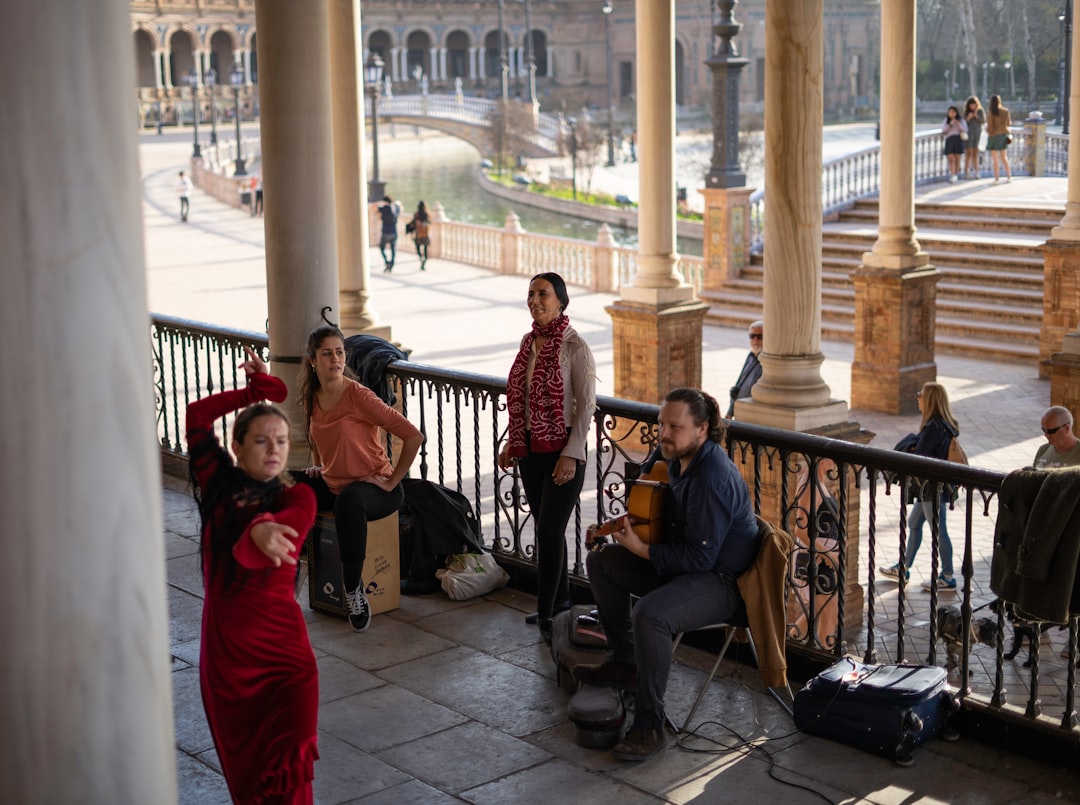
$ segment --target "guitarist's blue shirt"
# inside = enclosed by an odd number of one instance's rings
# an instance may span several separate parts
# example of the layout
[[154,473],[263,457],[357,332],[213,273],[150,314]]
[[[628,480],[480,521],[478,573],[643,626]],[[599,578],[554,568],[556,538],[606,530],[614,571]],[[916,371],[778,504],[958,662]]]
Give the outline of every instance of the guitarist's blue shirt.
[[679,460],[667,461],[671,491],[671,522],[664,542],[649,547],[650,559],[660,574],[669,576],[722,571],[734,577],[741,575],[755,560],[759,547],[758,530],[747,486],[734,464],[717,443],[707,440],[692,458],[684,475]]

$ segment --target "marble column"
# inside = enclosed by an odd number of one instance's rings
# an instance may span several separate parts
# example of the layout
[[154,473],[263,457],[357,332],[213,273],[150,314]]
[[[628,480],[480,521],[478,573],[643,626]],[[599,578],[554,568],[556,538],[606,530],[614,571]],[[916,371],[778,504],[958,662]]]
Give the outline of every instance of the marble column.
[[0,397],[3,454],[13,466],[0,486],[4,562],[0,566],[0,713],[0,780],[6,803],[177,803],[177,789],[159,454],[156,434],[136,130],[128,123],[135,77],[128,3],[121,0],[41,0],[10,5],[5,11],[6,44],[0,51],[0,70],[9,77],[0,125],[0,169],[4,190],[0,198],[0,272],[5,279],[0,301],[0,332],[7,346]]
[[822,202],[821,198],[823,102],[823,0],[766,0],[765,137],[765,196],[764,307],[763,376],[754,388],[752,400],[736,402],[735,418],[789,430],[806,431],[830,426],[847,419],[847,403],[833,399],[820,371],[824,358],[820,347],[821,247]]
[[164,87],[162,71],[162,65],[161,61],[163,52],[162,50],[155,50],[153,60],[154,70],[155,88],[160,91]]
[[470,47],[468,51],[468,78],[471,82],[477,79],[477,72],[476,68],[477,56],[477,47]]
[[398,57],[400,50],[399,48],[391,48],[389,63],[385,65],[384,70],[389,67],[390,76],[392,80],[397,81],[399,77],[398,68],[399,61]]
[[620,287],[620,296],[607,310],[612,317],[616,396],[652,403],[659,402],[671,387],[701,385],[701,346],[702,324],[708,306],[695,300],[693,287],[684,282],[678,271],[675,218],[674,0],[636,0],[638,74],[638,139],[640,196],[639,211],[639,244],[633,285]]
[[[1051,379],[1051,403],[1080,410],[1080,271],[1080,132],[1080,126],[1073,125],[1069,134],[1067,203],[1065,214],[1059,225],[1053,228],[1050,240],[1042,246],[1045,270],[1044,293],[1044,315],[1040,338],[1040,376]],[[1070,109],[1080,110],[1080,36],[1074,35],[1072,41],[1070,87]]]
[[[260,64],[260,81],[263,182],[267,202],[264,217],[271,370],[289,383],[291,400],[296,399],[296,381],[309,332],[322,321],[321,312],[326,306],[334,309],[327,317],[336,322],[339,302],[331,100],[328,10],[327,3],[298,4],[289,0],[256,0],[256,19],[261,50],[275,56]],[[293,421],[291,463],[301,466],[308,459],[299,406],[285,407]]]
[[389,338],[389,328],[377,328],[378,320],[369,292],[369,218],[367,212],[367,174],[364,159],[366,137],[363,123],[364,91],[361,56],[362,52],[359,0],[330,0],[330,58],[332,90],[335,202],[338,260],[340,326],[347,335],[363,331]]
[[244,75],[244,80],[245,86],[252,86],[251,72],[250,67],[250,56],[251,52],[249,48],[244,48],[240,50],[241,63]]
[[883,0],[881,11],[882,102],[880,107],[881,173],[878,237],[871,251],[863,255],[862,265],[851,275],[855,288],[855,354],[851,372],[851,406],[893,414],[918,413],[916,393],[926,382],[936,379],[935,344],[935,310],[938,273],[916,239],[914,185],[916,0]]

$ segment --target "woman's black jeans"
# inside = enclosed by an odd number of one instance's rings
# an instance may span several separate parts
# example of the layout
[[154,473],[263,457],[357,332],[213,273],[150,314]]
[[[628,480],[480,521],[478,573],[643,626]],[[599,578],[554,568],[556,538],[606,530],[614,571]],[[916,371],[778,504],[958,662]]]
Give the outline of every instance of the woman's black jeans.
[[552,617],[555,604],[569,599],[569,588],[565,531],[570,516],[579,498],[585,478],[585,462],[577,462],[575,475],[572,480],[560,486],[555,483],[552,474],[560,456],[560,452],[542,453],[531,452],[518,460],[524,490],[534,521],[536,544],[538,579],[537,589],[538,615],[541,622]]
[[335,517],[345,590],[350,593],[362,583],[361,574],[366,555],[368,521],[381,519],[398,510],[403,503],[404,493],[400,484],[390,492],[385,492],[373,484],[357,481],[347,484],[337,496],[331,491],[322,477],[310,477],[301,471],[295,471],[292,477],[312,488],[315,493],[318,510],[332,509]]

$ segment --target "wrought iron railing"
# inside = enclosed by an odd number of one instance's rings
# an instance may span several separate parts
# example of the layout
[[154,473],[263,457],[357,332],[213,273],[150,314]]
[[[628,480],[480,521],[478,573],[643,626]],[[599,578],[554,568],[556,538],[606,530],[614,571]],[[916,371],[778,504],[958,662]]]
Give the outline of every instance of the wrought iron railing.
[[[1043,641],[1029,670],[1004,659],[1005,614],[994,615],[996,649],[975,645],[969,625],[991,600],[989,569],[1003,474],[844,441],[731,421],[727,427],[726,451],[748,481],[755,507],[795,536],[798,546],[790,561],[787,601],[788,649],[822,664],[848,652],[872,662],[939,663],[938,606],[956,606],[962,620],[960,664],[951,680],[968,707],[1019,718],[1040,731],[1080,741],[1076,705],[1077,618],[1068,625],[1070,653],[1063,672],[1056,651]],[[504,473],[497,465],[498,450],[506,435],[505,380],[407,362],[395,362],[388,369],[404,413],[427,435],[413,470],[419,476],[453,488],[470,498],[480,518],[486,543],[505,562],[528,568],[536,561],[527,505],[516,469]],[[266,353],[266,336],[155,316],[151,327],[159,434],[163,451],[182,455],[183,411],[189,401],[210,391],[242,384],[238,368],[245,344]],[[589,476],[567,534],[571,572],[584,583],[587,525],[619,515],[625,491],[639,464],[657,444],[657,406],[600,396],[590,437]],[[905,496],[910,488],[948,503],[961,586],[956,592],[916,592],[917,572],[907,585],[877,579],[877,564],[902,563],[908,541]],[[933,515],[919,566],[930,565],[929,579],[937,578],[940,524]]]

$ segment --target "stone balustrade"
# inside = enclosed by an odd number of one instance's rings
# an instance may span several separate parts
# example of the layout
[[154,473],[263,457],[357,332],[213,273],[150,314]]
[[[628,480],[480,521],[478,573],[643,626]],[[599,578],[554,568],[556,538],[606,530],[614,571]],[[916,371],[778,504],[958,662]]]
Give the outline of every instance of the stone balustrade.
[[[227,205],[238,208],[246,207],[251,201],[243,201],[243,194],[250,190],[253,174],[236,177],[232,173],[236,156],[236,141],[219,138],[218,145],[206,145],[202,147],[203,156],[199,158],[192,158],[190,173],[193,184],[201,190]],[[241,139],[242,152],[246,163],[249,167],[260,158],[260,139],[256,137]]]
[[[513,275],[529,276],[548,271],[559,273],[570,284],[598,292],[617,293],[620,286],[632,284],[636,268],[637,249],[617,245],[608,226],[601,223],[594,242],[525,231],[515,213],[508,213],[504,228],[449,220],[441,204],[435,203],[430,209],[431,219],[429,257],[450,260]],[[685,280],[700,292],[704,279],[704,261],[700,256],[679,256],[678,267]],[[369,204],[370,246],[378,246],[381,228],[377,205]],[[398,217],[399,251],[405,225],[411,217],[410,213]]]

